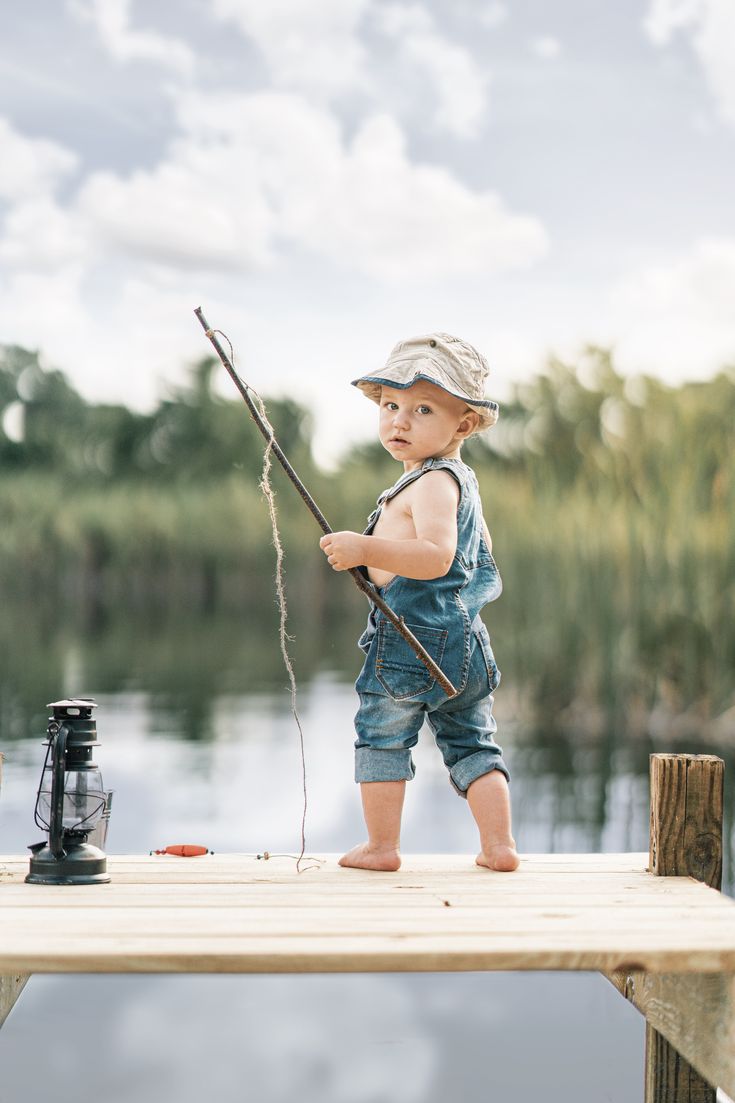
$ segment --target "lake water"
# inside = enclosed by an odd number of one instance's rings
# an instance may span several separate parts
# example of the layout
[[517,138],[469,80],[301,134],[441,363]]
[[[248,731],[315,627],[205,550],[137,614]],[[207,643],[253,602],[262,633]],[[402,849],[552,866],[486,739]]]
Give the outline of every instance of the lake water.
[[[643,1097],[644,1020],[597,974],[505,974],[318,976],[33,977],[0,1033],[1,1103],[37,1103],[52,1096],[59,1103],[146,1103],[256,1100],[260,1103],[415,1103],[448,1099],[630,1103]],[[0,685],[0,748],[6,756],[0,811],[0,852],[21,852],[40,837],[32,813],[44,750],[45,702],[72,693],[97,699],[98,762],[107,786],[115,791],[107,852],[144,852],[178,842],[200,843],[215,851],[298,852],[301,814],[301,778],[297,734],[270,626],[254,629],[237,621],[136,624],[114,618],[81,628],[26,618],[4,628]],[[514,829],[521,851],[647,850],[648,833],[647,747],[628,744],[624,738],[569,741],[526,730],[518,718],[518,694],[504,682],[495,699],[500,738],[513,775]],[[333,642],[320,652],[298,643],[295,650],[308,773],[307,853],[342,851],[363,837],[358,789],[352,781],[353,651]],[[475,829],[465,803],[453,794],[429,732],[424,732],[416,755],[417,775],[407,794],[402,843],[404,852],[449,852],[465,863],[476,851]]]

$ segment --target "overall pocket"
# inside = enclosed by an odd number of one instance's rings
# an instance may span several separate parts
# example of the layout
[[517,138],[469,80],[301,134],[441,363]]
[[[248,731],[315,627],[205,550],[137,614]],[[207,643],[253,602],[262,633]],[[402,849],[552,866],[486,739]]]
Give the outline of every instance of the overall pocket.
[[473,628],[473,633],[482,653],[491,691],[494,691],[500,683],[501,673],[497,665],[491,645],[489,635],[487,629],[484,624],[479,628]]
[[[378,680],[393,699],[398,700],[414,697],[431,689],[436,680],[390,621],[381,620],[378,625],[378,638],[375,663],[375,673]],[[447,629],[439,629],[406,623],[407,627],[440,667],[448,635]]]

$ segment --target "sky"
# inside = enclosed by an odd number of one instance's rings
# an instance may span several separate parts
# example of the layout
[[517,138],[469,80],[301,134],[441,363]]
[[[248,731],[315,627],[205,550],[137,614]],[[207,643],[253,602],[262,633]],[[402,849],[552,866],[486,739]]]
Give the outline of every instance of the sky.
[[501,401],[554,356],[577,360],[590,342],[610,346],[624,374],[652,373],[672,383],[707,378],[735,359],[735,0],[148,0],[34,0],[5,14],[0,45],[0,342],[40,350],[46,366],[63,369],[85,398],[148,408],[186,378],[190,365],[211,349],[192,311],[200,304],[210,324],[230,336],[242,376],[263,395],[292,395],[314,411],[316,456],[327,466],[351,443],[375,433],[377,411],[349,382],[381,365],[398,339],[437,330],[475,343],[491,364],[488,396]]

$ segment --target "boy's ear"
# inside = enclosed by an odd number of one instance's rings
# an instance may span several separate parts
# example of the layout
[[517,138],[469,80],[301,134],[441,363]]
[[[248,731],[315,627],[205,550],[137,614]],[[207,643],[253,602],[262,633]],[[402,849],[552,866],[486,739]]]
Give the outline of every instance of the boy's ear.
[[461,439],[465,439],[474,433],[477,429],[480,421],[479,415],[475,410],[468,409],[463,415],[459,423],[457,430],[457,434]]

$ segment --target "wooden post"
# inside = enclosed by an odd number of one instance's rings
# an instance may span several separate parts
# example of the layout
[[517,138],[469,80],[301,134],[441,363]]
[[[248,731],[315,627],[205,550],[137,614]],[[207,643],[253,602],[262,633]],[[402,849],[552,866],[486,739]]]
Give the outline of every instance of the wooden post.
[[[28,974],[0,974],[0,1027],[3,1024],[28,979]],[[2,772],[4,756],[0,751],[0,790],[2,786]]]
[[722,836],[724,764],[722,759],[709,755],[677,754],[651,754],[650,761],[651,811],[650,818],[650,870],[658,876],[690,876],[720,890],[722,877]]
[[0,976],[0,1027],[5,1021],[5,1020],[12,1009],[28,979],[28,974],[4,974]]
[[[651,812],[650,817],[650,871],[658,876],[690,876],[720,890],[722,874],[722,831],[724,762],[716,756],[683,754],[651,754],[650,761]],[[680,1054],[672,1045],[647,1022],[646,1039],[645,1103],[715,1103],[716,1091]]]

